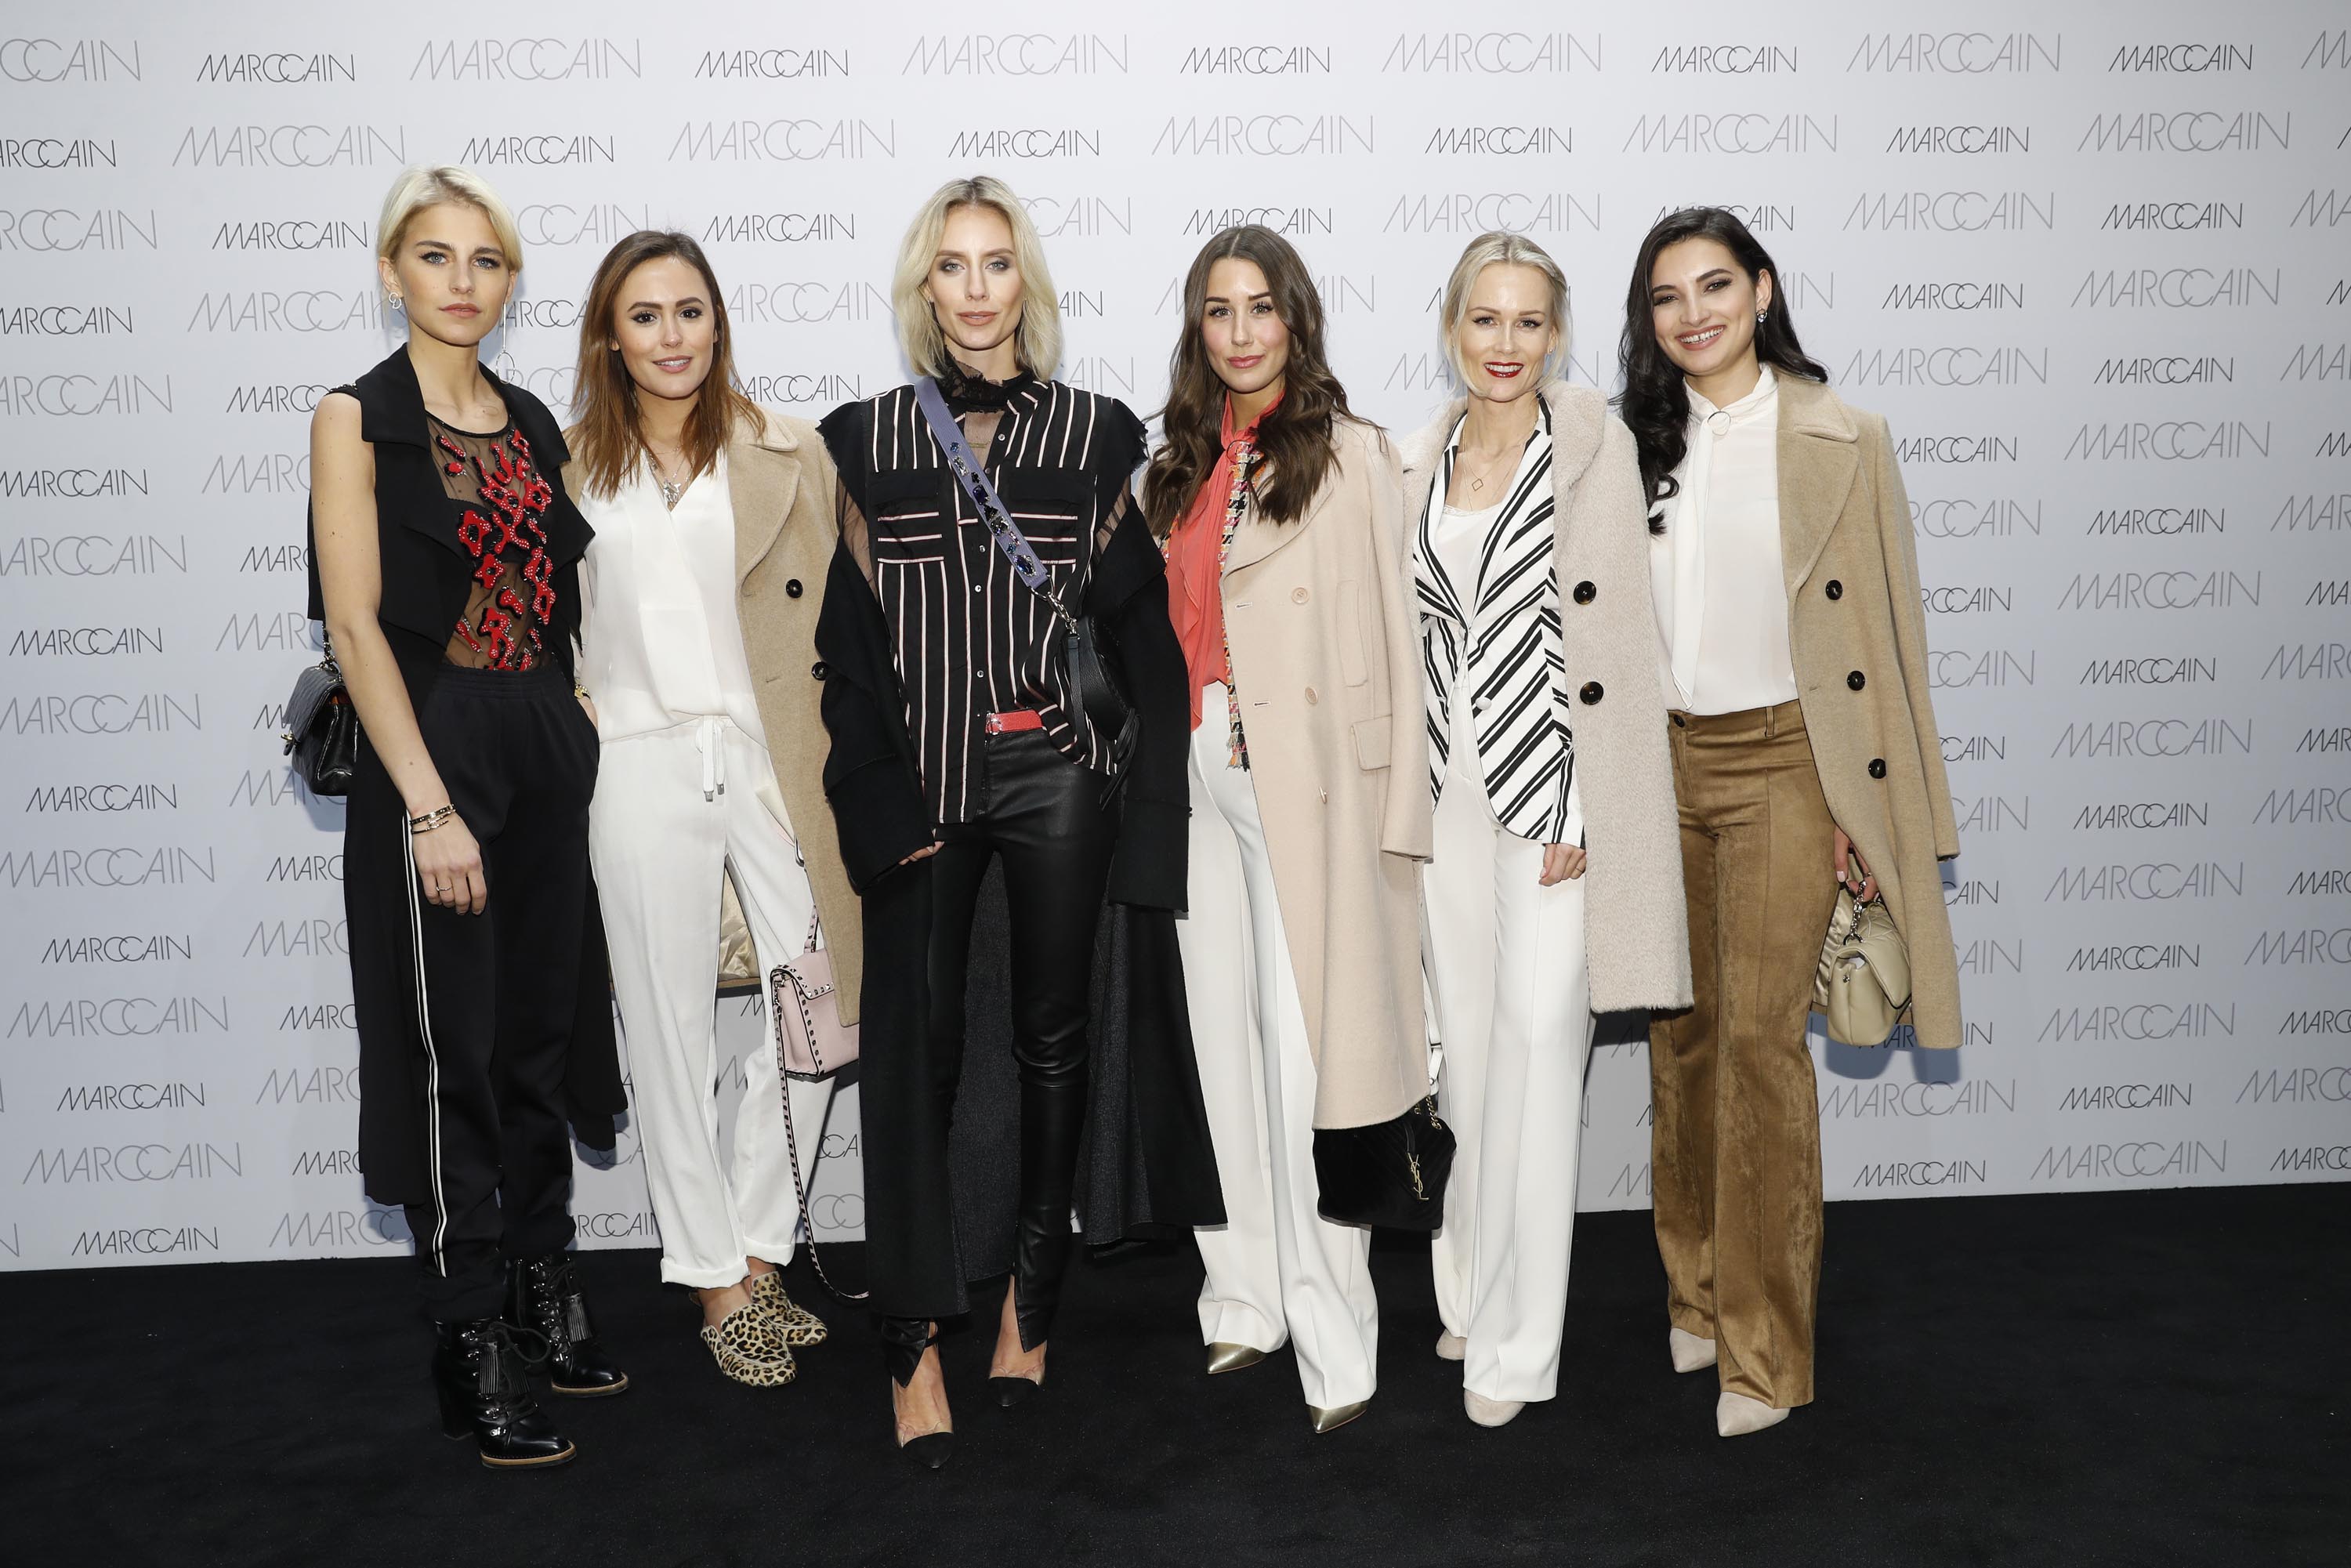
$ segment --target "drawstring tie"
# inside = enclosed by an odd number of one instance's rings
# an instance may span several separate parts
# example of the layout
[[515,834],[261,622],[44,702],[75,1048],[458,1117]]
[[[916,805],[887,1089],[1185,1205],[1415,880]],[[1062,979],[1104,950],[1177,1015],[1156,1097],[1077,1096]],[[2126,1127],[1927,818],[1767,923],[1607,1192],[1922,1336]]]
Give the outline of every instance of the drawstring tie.
[[724,720],[717,717],[705,717],[695,723],[695,739],[702,758],[703,771],[702,787],[705,800],[713,800],[726,790],[723,732]]

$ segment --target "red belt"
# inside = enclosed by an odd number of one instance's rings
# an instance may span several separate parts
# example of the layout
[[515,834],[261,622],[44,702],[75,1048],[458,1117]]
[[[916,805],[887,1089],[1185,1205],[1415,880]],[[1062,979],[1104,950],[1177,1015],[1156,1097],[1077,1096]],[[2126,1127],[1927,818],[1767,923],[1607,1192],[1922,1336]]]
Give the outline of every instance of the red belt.
[[1042,729],[1045,726],[1041,716],[1033,709],[987,714],[985,722],[985,733],[991,735],[1013,732]]

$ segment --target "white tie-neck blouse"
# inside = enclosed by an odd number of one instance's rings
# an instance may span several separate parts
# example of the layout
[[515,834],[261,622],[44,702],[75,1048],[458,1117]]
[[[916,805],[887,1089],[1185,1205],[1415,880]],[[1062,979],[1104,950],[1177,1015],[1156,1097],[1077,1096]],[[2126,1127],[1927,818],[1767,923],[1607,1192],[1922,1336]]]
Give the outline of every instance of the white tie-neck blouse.
[[1665,532],[1651,538],[1651,582],[1658,625],[1661,682],[1670,705],[1697,715],[1726,714],[1775,706],[1798,697],[1791,651],[1777,487],[1777,382],[1767,365],[1753,391],[1719,410],[1691,388],[1687,451],[1675,474],[1681,489],[1664,507]]
[[583,679],[598,709],[600,737],[608,742],[664,731],[707,718],[725,718],[762,747],[766,746],[741,632],[736,593],[736,531],[724,452],[711,469],[693,480],[673,510],[666,507],[648,466],[641,462],[609,499],[582,495],[577,502],[595,532],[583,569]]

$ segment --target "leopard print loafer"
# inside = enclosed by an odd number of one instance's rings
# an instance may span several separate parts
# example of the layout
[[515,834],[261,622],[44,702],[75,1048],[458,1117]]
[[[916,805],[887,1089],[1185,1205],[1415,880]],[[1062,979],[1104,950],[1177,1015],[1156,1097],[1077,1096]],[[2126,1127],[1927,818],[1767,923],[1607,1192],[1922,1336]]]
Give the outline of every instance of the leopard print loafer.
[[798,1368],[790,1349],[778,1337],[756,1304],[747,1304],[726,1314],[717,1326],[704,1325],[699,1333],[726,1377],[753,1386],[779,1386],[794,1381]]
[[784,1289],[779,1270],[756,1274],[751,1284],[752,1305],[766,1314],[788,1344],[796,1348],[809,1348],[824,1343],[829,1332],[825,1323],[813,1313],[793,1302]]

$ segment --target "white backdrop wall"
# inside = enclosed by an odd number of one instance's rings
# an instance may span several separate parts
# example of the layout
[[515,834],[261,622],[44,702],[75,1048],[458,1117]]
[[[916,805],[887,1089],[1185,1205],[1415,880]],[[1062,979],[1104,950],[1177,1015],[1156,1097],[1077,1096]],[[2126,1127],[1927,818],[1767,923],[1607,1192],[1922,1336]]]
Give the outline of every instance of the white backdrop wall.
[[[400,1216],[370,1208],[353,1165],[356,1077],[340,905],[340,810],[297,789],[278,754],[279,704],[316,641],[301,612],[307,412],[394,346],[370,271],[377,203],[402,164],[452,160],[481,168],[517,209],[528,265],[495,364],[562,411],[585,280],[610,242],[648,224],[700,236],[721,271],[753,394],[810,417],[897,380],[885,280],[908,212],[944,176],[987,170],[1020,190],[1046,236],[1069,331],[1064,379],[1156,408],[1182,270],[1207,235],[1238,219],[1285,229],[1322,279],[1336,360],[1360,411],[1410,429],[1445,395],[1431,305],[1459,246],[1488,226],[1525,229],[1558,256],[1574,285],[1573,377],[1609,386],[1631,254],[1660,210],[1698,201],[1736,204],[1782,263],[1782,298],[1845,395],[1891,417],[1915,507],[1940,721],[1966,853],[1949,873],[1969,1032],[1956,1055],[1815,1046],[1832,1197],[2340,1179],[2351,1166],[2351,43],[2339,5],[1801,5],[1768,9],[1265,5],[1162,22],[1122,7],[1030,5],[983,34],[948,9],[927,32],[876,9],[685,0],[662,7],[494,4],[452,13],[481,36],[405,32],[439,16],[286,5],[7,6],[0,28],[0,1265],[13,1268],[360,1253],[405,1246]],[[1644,1047],[1596,1053],[1582,1190],[1588,1207],[1643,1206],[1649,1189]],[[649,1245],[656,1234],[627,1134],[616,1166],[581,1166],[582,1245]],[[854,1093],[835,1109],[820,1181],[819,1235],[862,1231]],[[761,1022],[730,1003],[724,1039],[739,1053]]]

